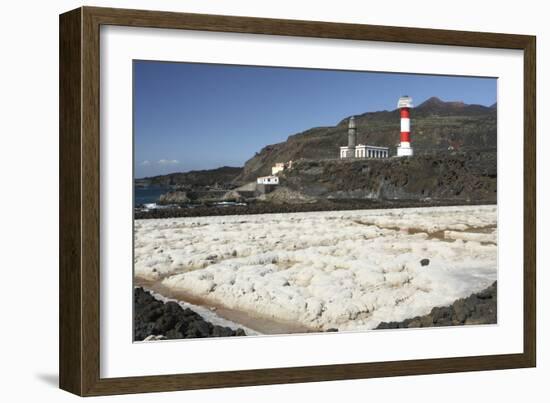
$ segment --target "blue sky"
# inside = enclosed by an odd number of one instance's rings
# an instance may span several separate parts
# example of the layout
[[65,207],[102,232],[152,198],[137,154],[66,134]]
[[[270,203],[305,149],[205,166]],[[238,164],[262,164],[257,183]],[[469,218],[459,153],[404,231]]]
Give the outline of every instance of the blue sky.
[[135,176],[140,177],[224,166],[241,166],[265,145],[284,141],[290,135],[313,127],[334,125],[347,116],[366,112],[395,109],[399,96],[406,94],[412,96],[416,106],[433,95],[447,101],[462,101],[473,104],[492,105],[496,100],[497,79],[464,77],[301,69],[144,61],[134,61],[134,104]]

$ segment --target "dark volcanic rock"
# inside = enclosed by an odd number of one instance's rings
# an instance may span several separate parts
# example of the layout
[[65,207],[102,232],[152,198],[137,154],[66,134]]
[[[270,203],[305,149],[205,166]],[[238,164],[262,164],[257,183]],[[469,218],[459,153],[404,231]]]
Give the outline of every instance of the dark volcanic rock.
[[[402,200],[431,201],[454,201],[458,203],[476,202],[496,203],[497,187],[497,170],[496,151],[433,155],[421,155],[405,158],[342,160],[299,160],[293,163],[292,168],[279,174],[281,182],[291,190],[299,192],[304,195],[320,199],[368,199],[382,201]],[[320,168],[317,174],[304,174],[313,167]]]
[[223,191],[187,192],[187,197],[201,202],[183,208],[135,209],[135,219],[277,213],[364,209],[471,205],[496,203],[497,191],[496,152],[479,152],[416,156],[403,158],[356,160],[303,160],[295,161],[292,168],[279,173],[281,187],[271,194],[265,196],[265,200],[246,200],[246,205],[220,205],[209,202],[207,197],[223,197]]
[[173,328],[176,322],[176,317],[170,313],[166,312],[156,320],[153,328],[154,334],[160,335],[161,334],[166,334],[167,331]]
[[188,308],[183,308],[175,302],[170,302],[164,303],[156,299],[147,291],[140,287],[134,289],[134,340],[141,341],[152,335],[159,336],[163,336],[170,339],[237,336],[247,336],[243,329],[234,330],[228,327],[224,327],[213,325],[209,322],[205,321],[200,315]]
[[451,306],[443,307],[435,307],[428,315],[420,316],[405,320],[401,322],[381,322],[376,329],[416,328],[421,327],[446,326],[464,325],[485,324],[497,324],[497,282],[494,282],[491,286],[480,292],[458,300],[454,302]]
[[318,200],[314,203],[301,204],[293,203],[279,203],[259,202],[251,203],[245,206],[209,206],[205,205],[187,209],[181,208],[176,208],[154,209],[146,211],[142,210],[136,210],[134,214],[134,219],[164,218],[185,217],[233,215],[241,215],[275,213],[288,213],[322,211],[337,211],[367,209],[380,209],[414,207],[450,206],[487,204],[486,201],[429,200],[390,200],[356,199],[352,200],[346,199],[326,199],[324,200]]
[[232,336],[234,332],[231,328],[227,327],[218,326],[214,326],[212,332],[212,336],[215,337],[221,337]]

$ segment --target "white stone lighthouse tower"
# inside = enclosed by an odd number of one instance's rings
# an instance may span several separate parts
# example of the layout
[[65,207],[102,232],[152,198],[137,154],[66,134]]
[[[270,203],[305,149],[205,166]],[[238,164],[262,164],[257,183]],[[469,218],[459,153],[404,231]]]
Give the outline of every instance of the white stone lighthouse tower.
[[413,156],[413,148],[411,147],[410,128],[410,110],[413,106],[411,97],[405,95],[400,98],[397,106],[400,110],[401,126],[400,141],[400,145],[397,149],[397,156]]

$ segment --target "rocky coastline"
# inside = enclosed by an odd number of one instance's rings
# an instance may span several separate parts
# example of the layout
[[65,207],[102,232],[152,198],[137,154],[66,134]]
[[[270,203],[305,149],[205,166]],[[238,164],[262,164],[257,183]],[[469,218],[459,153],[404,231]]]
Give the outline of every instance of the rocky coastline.
[[180,206],[172,206],[160,209],[145,209],[135,208],[134,219],[151,219],[187,217],[264,214],[269,213],[297,213],[302,212],[379,209],[426,207],[472,205],[479,205],[494,204],[490,201],[482,200],[456,202],[456,200],[378,200],[370,199],[333,200],[327,199],[309,203],[298,204],[294,203],[284,203],[254,202],[244,205],[198,205],[190,207]]

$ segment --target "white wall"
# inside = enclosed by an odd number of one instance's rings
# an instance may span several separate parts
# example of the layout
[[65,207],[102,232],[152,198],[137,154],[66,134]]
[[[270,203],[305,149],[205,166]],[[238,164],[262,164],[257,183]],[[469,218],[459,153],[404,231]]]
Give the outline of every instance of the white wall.
[[[2,340],[0,347],[2,387],[0,393],[4,401],[30,401],[53,402],[76,401],[75,397],[56,389],[57,377],[57,309],[58,281],[57,271],[58,191],[58,14],[81,5],[81,1],[59,0],[55,2],[19,0],[2,3],[0,83],[0,137],[2,141],[0,161],[1,183],[0,210],[2,287],[0,316]],[[538,35],[538,151],[549,148],[550,125],[542,113],[549,110],[550,29],[542,1],[526,0],[519,2],[464,0],[450,4],[439,1],[318,1],[280,0],[258,1],[232,0],[223,1],[207,0],[125,0],[121,1],[87,1],[91,5],[316,20],[534,34]],[[345,398],[351,401],[396,401],[401,400],[431,402],[525,401],[536,402],[548,401],[548,391],[543,382],[550,372],[550,357],[548,349],[550,318],[545,309],[550,305],[550,277],[544,269],[550,267],[550,254],[542,249],[550,238],[544,227],[549,221],[548,214],[539,209],[539,258],[538,287],[539,325],[538,368],[534,369],[305,384],[102,398],[102,401],[181,401],[228,402],[333,401]],[[543,186],[550,166],[550,159],[543,160],[539,153],[539,207],[548,202],[549,184]]]

